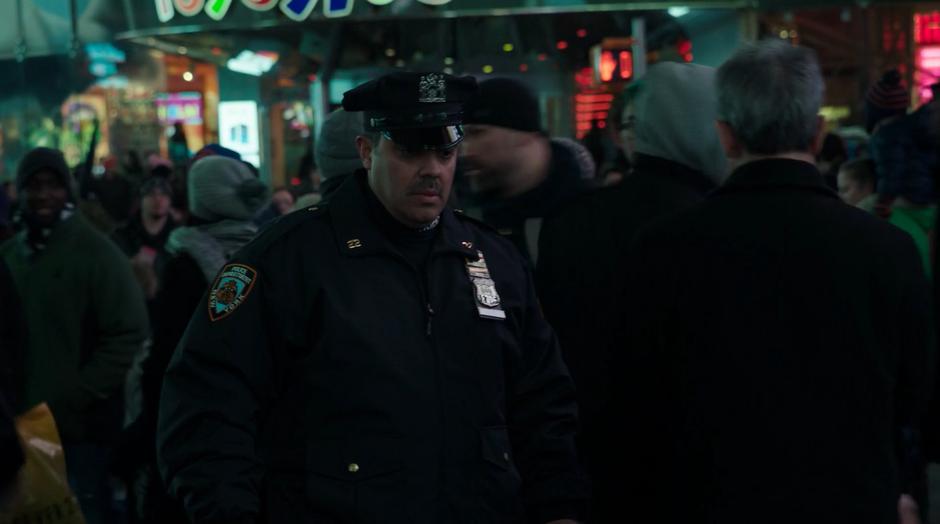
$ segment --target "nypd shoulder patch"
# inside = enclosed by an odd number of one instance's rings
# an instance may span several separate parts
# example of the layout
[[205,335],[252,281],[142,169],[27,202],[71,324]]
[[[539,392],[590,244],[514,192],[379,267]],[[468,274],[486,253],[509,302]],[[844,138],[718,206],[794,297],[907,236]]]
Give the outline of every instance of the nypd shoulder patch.
[[208,311],[210,320],[214,322],[223,319],[235,311],[245,300],[252,289],[257,279],[257,271],[252,267],[242,264],[229,264],[224,266],[214,283],[208,295]]

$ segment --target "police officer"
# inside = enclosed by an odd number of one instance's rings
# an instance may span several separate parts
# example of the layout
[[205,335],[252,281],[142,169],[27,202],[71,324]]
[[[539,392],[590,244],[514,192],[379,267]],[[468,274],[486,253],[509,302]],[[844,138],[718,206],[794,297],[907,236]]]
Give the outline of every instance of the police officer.
[[356,143],[365,169],[345,181],[328,204],[284,216],[221,270],[178,348],[166,375],[161,403],[158,448],[162,474],[195,523],[524,523],[571,522],[584,516],[585,486],[573,443],[577,422],[572,383],[560,357],[555,336],[540,313],[529,272],[511,244],[446,206],[453,180],[463,105],[476,90],[475,80],[439,74],[393,73],[345,93],[344,110],[363,113],[366,132]]

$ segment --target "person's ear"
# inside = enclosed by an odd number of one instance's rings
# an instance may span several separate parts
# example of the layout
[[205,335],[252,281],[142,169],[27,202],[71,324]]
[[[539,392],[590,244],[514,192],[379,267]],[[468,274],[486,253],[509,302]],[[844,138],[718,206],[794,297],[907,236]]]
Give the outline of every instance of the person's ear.
[[737,138],[734,131],[727,122],[718,120],[715,124],[719,139],[726,156],[730,160],[741,158],[744,154],[744,148]]
[[367,170],[371,170],[372,162],[372,153],[374,145],[373,145],[371,140],[365,136],[361,135],[356,137],[356,145],[363,167]]

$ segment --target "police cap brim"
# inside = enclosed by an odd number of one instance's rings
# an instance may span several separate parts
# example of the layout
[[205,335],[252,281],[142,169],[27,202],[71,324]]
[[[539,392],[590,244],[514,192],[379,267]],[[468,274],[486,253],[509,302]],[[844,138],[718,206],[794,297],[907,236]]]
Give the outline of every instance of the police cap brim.
[[400,147],[413,151],[425,151],[429,150],[442,151],[453,149],[463,140],[464,134],[460,125],[450,125],[448,126],[428,127],[405,129],[394,129],[382,131],[383,136]]

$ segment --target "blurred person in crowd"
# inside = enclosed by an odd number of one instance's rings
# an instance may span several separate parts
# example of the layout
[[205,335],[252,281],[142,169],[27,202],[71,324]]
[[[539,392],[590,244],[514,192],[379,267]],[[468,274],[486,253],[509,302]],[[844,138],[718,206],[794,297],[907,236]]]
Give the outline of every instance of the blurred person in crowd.
[[131,216],[131,211],[135,202],[134,193],[132,185],[128,180],[118,172],[117,158],[110,156],[103,159],[100,165],[94,167],[92,171],[95,176],[91,184],[91,191],[95,199],[99,201],[114,223],[119,226],[125,224]]
[[5,262],[0,258],[0,349],[0,415],[0,515],[13,493],[18,473],[24,462],[23,450],[20,445],[20,438],[15,428],[13,406],[17,404],[22,363],[25,335],[22,307],[12,276]]
[[292,210],[296,200],[293,193],[287,187],[279,187],[273,191],[268,205],[262,208],[254,218],[254,222],[261,228],[269,224],[278,218],[288,213]]
[[1,243],[11,237],[15,232],[13,224],[13,204],[5,186],[0,186],[0,243]]
[[313,194],[319,195],[321,179],[318,168],[315,162],[313,150],[311,149],[304,153],[299,162],[296,177],[299,182],[297,188],[297,194],[301,197]]
[[875,191],[876,183],[875,166],[873,161],[868,158],[860,158],[845,163],[840,166],[837,177],[839,197],[848,204],[867,211],[872,212],[877,198]]
[[937,165],[936,133],[929,108],[907,115],[907,110],[910,104],[910,96],[897,70],[890,70],[869,89],[866,98],[866,119],[867,129],[871,135],[870,146],[871,156],[876,165],[878,202],[875,212],[887,218],[895,208],[921,208],[934,205],[936,197],[934,176]]
[[139,154],[136,150],[132,149],[126,151],[122,163],[122,170],[125,175],[135,179],[139,179],[145,177],[145,170]]
[[592,185],[597,173],[597,166],[593,155],[585,145],[571,138],[557,137],[551,139],[551,143],[567,150],[569,154],[573,157],[577,166],[579,175],[586,183]]
[[[857,159],[846,163],[841,167],[838,176],[838,187],[840,198],[847,203],[871,213],[876,213],[879,196],[875,191],[877,184],[875,161],[868,159]],[[909,205],[895,205],[887,217],[887,221],[909,234],[913,240],[921,256],[921,260],[928,278],[932,278],[933,270],[931,239],[937,215],[935,206],[915,206]]]
[[271,198],[271,204],[278,216],[281,216],[291,211],[291,210],[296,200],[290,190],[282,186],[274,191]]
[[170,159],[177,169],[185,169],[189,164],[191,153],[183,124],[179,122],[174,124],[173,131],[168,140],[168,151]]
[[[608,144],[610,140],[606,131],[597,126],[596,122],[592,120],[590,129],[581,139],[580,143],[589,153],[595,166],[602,165],[607,158]],[[596,173],[593,173],[591,177],[593,179]]]
[[365,113],[366,128],[356,141],[362,166],[324,204],[282,218],[226,265],[199,306],[166,374],[160,408],[158,451],[163,475],[196,522],[381,522],[385,523],[504,522],[571,524],[584,513],[585,487],[573,447],[577,421],[572,387],[551,331],[541,315],[523,259],[510,243],[446,206],[454,174],[463,105],[477,87],[472,77],[400,72],[384,76],[344,93],[344,110]]
[[23,219],[27,227],[0,247],[0,256],[11,272],[25,319],[26,342],[19,374],[17,412],[22,412],[42,402],[48,402],[63,442],[70,481],[89,524],[114,522],[108,470],[112,447],[122,427],[122,388],[128,368],[147,336],[148,328],[144,299],[124,256],[111,241],[91,227],[75,209],[76,191],[63,155],[57,150],[36,148],[23,157],[17,171],[17,188],[23,200]]
[[634,173],[616,186],[601,189],[576,200],[557,217],[546,220],[541,234],[536,283],[544,314],[558,334],[562,351],[577,386],[582,425],[578,446],[594,481],[591,522],[616,522],[622,510],[621,495],[623,471],[611,467],[610,454],[621,443],[613,439],[612,426],[620,423],[619,406],[611,404],[610,387],[620,371],[610,367],[610,329],[604,322],[605,297],[610,297],[610,285],[622,271],[622,263],[630,256],[629,245],[638,231],[655,220],[697,204],[726,177],[727,163],[713,125],[717,116],[717,99],[714,86],[715,69],[697,65],[665,63],[652,66],[631,103],[635,108]]
[[159,287],[157,276],[161,273],[168,256],[165,247],[170,234],[178,225],[171,215],[172,189],[168,180],[158,177],[151,177],[144,182],[140,189],[141,204],[140,209],[125,226],[118,228],[112,235],[112,239],[131,260],[136,275],[144,290],[145,295],[150,301],[154,298]]
[[515,80],[504,78],[498,78],[481,82],[479,95],[468,108],[465,120],[466,137],[461,147],[461,162],[472,192],[468,201],[474,209],[470,211],[512,241],[528,261],[537,261],[538,234],[543,218],[552,216],[581,194],[590,189],[591,184],[583,179],[577,159],[568,148],[551,141],[542,128],[539,106],[536,96],[527,86]]
[[608,113],[607,129],[614,147],[614,155],[599,168],[599,182],[601,186],[607,187],[619,184],[632,170],[635,135],[633,131],[633,100],[636,90],[642,81],[635,81],[630,84],[621,95],[615,98]]
[[24,464],[25,460],[20,438],[16,428],[12,410],[1,393],[0,395],[0,514],[4,511],[6,505],[13,494],[18,474]]
[[315,158],[320,174],[321,181],[320,192],[324,202],[328,200],[352,173],[360,169],[362,165],[356,145],[356,137],[363,135],[363,127],[362,114],[357,112],[351,113],[339,108],[329,115],[324,121],[318,138],[315,145]]
[[615,428],[623,453],[615,458],[630,481],[624,488],[624,507],[646,507],[657,522],[783,523],[816,522],[888,523],[917,521],[913,494],[924,483],[918,438],[933,373],[929,289],[911,238],[881,220],[844,204],[824,184],[814,161],[823,138],[823,120],[818,116],[825,86],[814,52],[773,39],[740,48],[718,71],[719,137],[734,169],[729,179],[699,206],[648,227],[637,237],[614,308],[617,334],[612,366],[621,372],[615,385],[621,411],[631,422]]
[[826,134],[819,152],[818,151],[816,160],[817,166],[823,176],[825,184],[831,189],[838,190],[838,184],[837,177],[841,166],[848,158],[848,152],[844,141],[837,133],[831,132]]
[[241,161],[222,155],[209,155],[195,162],[188,173],[188,195],[191,214],[190,224],[172,231],[165,247],[172,257],[167,263],[161,276],[161,286],[153,306],[153,344],[149,355],[143,364],[142,388],[143,404],[139,418],[133,424],[131,433],[139,438],[142,455],[137,458],[135,517],[142,523],[167,524],[188,522],[179,504],[168,498],[164,485],[157,472],[153,445],[163,379],[167,365],[189,322],[210,284],[229,259],[255,236],[258,230],[252,219],[267,200],[268,189]]
[[242,160],[241,156],[238,152],[215,143],[213,143],[205,146],[194,154],[191,164],[207,156],[221,156],[241,161]]

